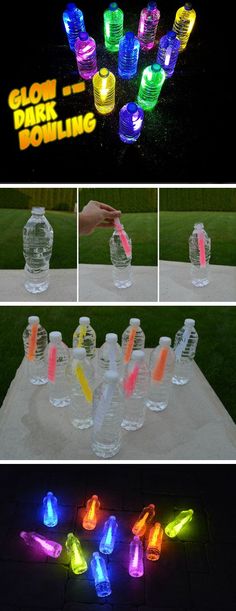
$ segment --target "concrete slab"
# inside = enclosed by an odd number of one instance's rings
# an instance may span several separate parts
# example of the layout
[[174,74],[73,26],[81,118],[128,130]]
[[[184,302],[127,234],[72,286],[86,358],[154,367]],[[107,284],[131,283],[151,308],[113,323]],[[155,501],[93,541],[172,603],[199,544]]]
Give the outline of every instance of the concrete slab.
[[24,270],[0,270],[0,302],[31,302],[35,303],[48,302],[58,302],[62,301],[67,302],[73,302],[77,301],[77,269],[50,269],[50,284],[48,290],[42,293],[34,295],[26,291],[24,287],[24,282],[25,278],[24,274]]
[[209,265],[209,284],[201,288],[194,287],[191,283],[191,263],[186,263],[163,260],[159,262],[159,298],[161,302],[230,302],[236,301],[236,267],[231,266]]
[[157,302],[157,267],[153,266],[132,266],[133,282],[131,287],[124,289],[119,289],[114,286],[112,278],[112,265],[95,265],[79,264],[79,300],[85,302],[92,302],[96,301],[105,302]]

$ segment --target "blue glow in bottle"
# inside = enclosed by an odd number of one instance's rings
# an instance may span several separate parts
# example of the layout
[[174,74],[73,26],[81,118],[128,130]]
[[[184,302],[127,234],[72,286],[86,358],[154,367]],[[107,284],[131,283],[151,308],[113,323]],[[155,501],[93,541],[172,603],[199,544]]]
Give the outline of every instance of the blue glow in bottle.
[[43,522],[46,526],[51,527],[53,527],[57,525],[58,521],[58,516],[57,499],[53,494],[52,492],[48,492],[44,498],[43,501]]
[[126,79],[131,79],[136,75],[137,71],[139,57],[140,47],[140,43],[137,37],[131,32],[127,32],[124,37],[120,41],[119,47],[118,64],[118,73],[121,78]]
[[156,62],[158,64],[163,68],[166,74],[166,77],[170,77],[173,75],[178,57],[180,49],[180,41],[177,37],[176,32],[170,30],[167,34],[160,39],[159,44]]
[[119,135],[121,140],[126,143],[132,143],[138,140],[141,132],[144,118],[144,112],[142,108],[135,103],[131,102],[123,106],[119,114]]
[[104,526],[102,538],[100,542],[99,549],[100,552],[104,554],[110,554],[113,552],[115,544],[116,537],[118,526],[115,516],[110,516],[107,521],[106,521]]
[[86,31],[84,20],[83,12],[78,8],[77,8],[75,3],[68,3],[65,10],[63,14],[63,19],[64,25],[67,35],[70,48],[74,53],[75,47],[75,42],[78,37],[79,32],[83,32]]
[[110,595],[112,590],[107,572],[106,564],[104,558],[100,556],[99,552],[94,552],[92,556],[91,565],[93,576],[95,583],[96,592],[99,597],[105,597]]

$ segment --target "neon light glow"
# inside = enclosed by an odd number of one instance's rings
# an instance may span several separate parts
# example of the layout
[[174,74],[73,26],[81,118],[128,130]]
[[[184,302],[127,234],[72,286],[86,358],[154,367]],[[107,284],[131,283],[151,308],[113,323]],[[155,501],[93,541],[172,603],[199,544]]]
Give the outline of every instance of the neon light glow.
[[67,551],[70,556],[71,570],[76,574],[81,574],[87,571],[87,563],[84,557],[83,551],[79,539],[72,533],[68,533],[66,541],[66,547]]
[[58,516],[57,499],[53,494],[52,492],[48,492],[46,496],[44,497],[43,502],[43,512],[44,510],[43,520],[44,524],[49,527],[53,527],[57,525],[58,521]]
[[20,536],[25,542],[29,546],[33,548],[37,551],[38,550],[42,551],[46,555],[54,558],[58,558],[62,551],[62,547],[59,543],[47,539],[41,535],[37,533],[33,532],[29,532],[21,531]]
[[117,534],[118,525],[115,516],[110,516],[107,521],[106,521],[104,526],[102,538],[99,547],[99,551],[102,553],[107,554],[111,554],[113,551]]
[[91,563],[91,567],[95,584],[96,592],[98,597],[105,597],[111,595],[111,587],[104,558],[102,558],[98,552],[94,552],[92,558]]
[[194,511],[191,509],[188,510],[180,512],[175,519],[166,526],[165,531],[168,537],[173,538],[177,536],[178,534],[187,523],[192,520],[192,518]]
[[100,507],[100,503],[97,495],[93,495],[87,502],[85,515],[83,519],[83,528],[87,530],[92,530],[96,528],[97,522],[98,512]]
[[135,536],[131,542],[130,544],[129,557],[129,574],[133,577],[137,578],[142,576],[144,572],[143,559],[143,548],[142,543],[139,537]]
[[146,554],[147,559],[150,560],[155,561],[159,559],[161,553],[161,549],[163,534],[163,530],[160,523],[156,522],[152,528],[150,530],[149,534],[147,547]]
[[169,66],[170,62],[171,55],[172,51],[172,47],[170,45],[166,50],[165,60],[164,64],[166,65],[164,66]]
[[133,534],[138,536],[140,537],[144,535],[147,527],[147,524],[150,523],[155,514],[155,504],[151,504],[146,507],[143,510],[140,515],[138,519],[135,523],[132,529]]

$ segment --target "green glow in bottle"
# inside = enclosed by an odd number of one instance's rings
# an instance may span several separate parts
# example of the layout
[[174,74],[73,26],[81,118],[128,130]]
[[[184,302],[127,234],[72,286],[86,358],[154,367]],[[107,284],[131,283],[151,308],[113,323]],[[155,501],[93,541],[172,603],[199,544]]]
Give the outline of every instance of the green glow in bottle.
[[79,539],[72,533],[68,533],[65,546],[68,553],[70,557],[71,568],[74,573],[78,575],[83,573],[87,571],[87,564],[83,554],[83,551]]
[[166,77],[165,72],[160,65],[156,63],[152,65],[145,68],[143,72],[139,90],[137,99],[138,105],[142,107],[144,111],[145,110],[152,110],[156,106],[159,96],[162,87]]
[[181,511],[174,520],[167,525],[165,529],[165,532],[168,537],[173,538],[177,536],[180,531],[188,522],[192,520],[192,517],[194,512],[192,509],[188,509],[190,510]]
[[104,31],[105,45],[108,50],[112,52],[118,52],[119,48],[119,43],[123,35],[123,29],[124,15],[122,10],[118,6],[117,2],[112,2],[104,13]]

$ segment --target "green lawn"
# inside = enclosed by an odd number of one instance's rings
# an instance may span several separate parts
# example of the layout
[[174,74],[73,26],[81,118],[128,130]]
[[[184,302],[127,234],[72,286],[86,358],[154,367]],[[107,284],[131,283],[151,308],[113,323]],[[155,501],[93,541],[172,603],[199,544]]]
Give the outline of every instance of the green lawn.
[[[140,265],[153,266],[157,264],[157,213],[136,213],[122,214],[121,220],[127,233],[132,240],[133,252],[132,265]],[[112,235],[112,229],[97,228],[94,233],[88,236],[84,236],[80,237],[79,259],[80,263],[95,264],[110,264],[109,240]]]
[[189,262],[188,247],[188,238],[192,232],[194,223],[199,221],[204,223],[205,228],[212,241],[212,252],[211,263],[218,265],[236,266],[236,243],[235,239],[236,233],[236,214],[232,212],[178,212],[162,211],[160,214],[160,259],[163,260]]
[[160,210],[163,211],[209,211],[236,212],[236,188],[188,188],[160,188]]
[[1,306],[0,311],[0,368],[1,372],[0,405],[1,405],[7,390],[23,357],[23,346],[21,337],[29,315],[38,314],[42,323],[48,331],[61,330],[65,342],[71,346],[73,332],[78,324],[79,316],[84,315],[90,316],[92,324],[97,333],[97,343],[99,347],[103,343],[106,332],[117,332],[120,340],[122,332],[128,324],[130,317],[140,316],[142,327],[146,335],[146,347],[155,347],[161,334],[173,337],[182,324],[185,317],[191,317],[196,319],[196,327],[199,334],[199,343],[196,360],[201,369],[230,414],[236,420],[235,391],[235,354],[236,320],[234,307],[188,306],[162,306],[158,307],[152,306],[91,307],[65,306],[50,307],[36,306]]
[[91,200],[98,201],[110,205],[124,213],[137,212],[137,213],[144,212],[157,212],[157,190],[149,188],[115,188],[111,187],[105,188],[93,188],[83,188],[79,190],[79,207],[80,212],[86,204]]
[[[22,249],[22,233],[24,225],[30,217],[30,210],[2,209],[0,212],[0,224],[1,228],[0,235],[0,269],[23,269],[25,264]],[[68,212],[54,212],[47,212],[46,215],[54,230],[54,239],[53,252],[50,264],[51,268],[77,268],[77,243],[76,214]]]

